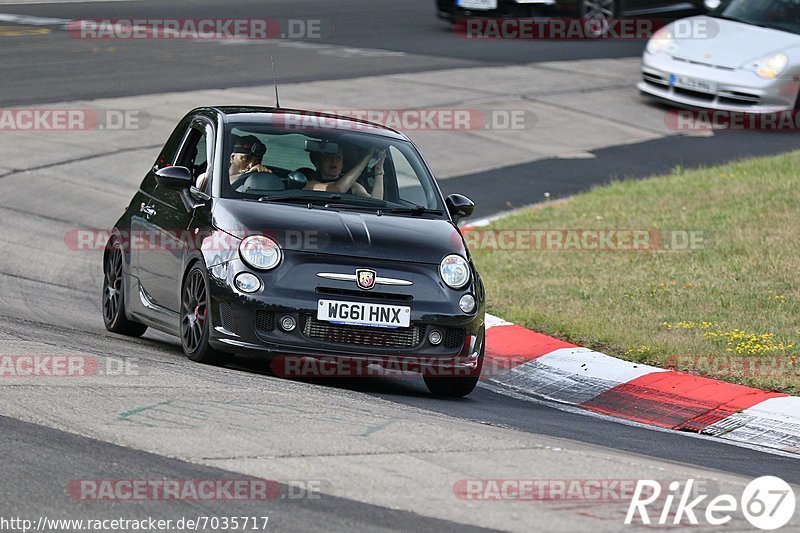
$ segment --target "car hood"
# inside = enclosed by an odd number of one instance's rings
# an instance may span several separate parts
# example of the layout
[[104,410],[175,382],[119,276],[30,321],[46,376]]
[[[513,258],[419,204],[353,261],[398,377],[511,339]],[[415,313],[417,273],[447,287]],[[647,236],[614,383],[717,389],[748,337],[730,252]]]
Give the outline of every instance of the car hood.
[[800,43],[800,35],[707,16],[697,16],[690,19],[707,24],[711,38],[676,38],[677,50],[672,55],[684,59],[731,68],[740,68],[753,61],[773,53],[798,47]]
[[216,228],[239,237],[246,235],[261,234],[271,237],[285,250],[322,254],[343,255],[361,258],[437,264],[448,254],[457,253],[465,257],[466,252],[463,238],[458,230],[450,221],[420,217],[380,215],[358,211],[338,211],[320,208],[309,209],[302,206],[227,199],[220,199],[214,203],[212,224]]

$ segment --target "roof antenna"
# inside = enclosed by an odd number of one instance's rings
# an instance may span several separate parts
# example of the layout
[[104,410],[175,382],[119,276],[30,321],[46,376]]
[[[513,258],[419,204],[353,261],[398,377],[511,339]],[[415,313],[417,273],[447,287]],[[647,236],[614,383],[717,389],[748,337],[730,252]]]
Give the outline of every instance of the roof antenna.
[[276,109],[280,109],[279,95],[278,90],[278,86],[276,72],[275,67],[274,56],[271,56],[271,61],[273,74],[275,91]]

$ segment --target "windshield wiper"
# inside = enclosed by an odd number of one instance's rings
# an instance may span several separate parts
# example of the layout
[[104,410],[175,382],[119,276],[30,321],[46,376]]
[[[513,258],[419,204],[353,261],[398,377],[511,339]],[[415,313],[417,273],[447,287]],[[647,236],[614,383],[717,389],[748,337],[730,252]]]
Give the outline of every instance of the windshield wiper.
[[338,203],[327,203],[323,206],[327,208],[338,209],[364,210],[373,211],[380,211],[384,209],[385,203],[378,204],[366,203],[346,203],[340,202]]
[[421,205],[417,205],[412,207],[403,207],[395,208],[388,210],[389,213],[396,214],[430,214],[443,215],[444,213],[442,210],[431,209]]
[[309,194],[291,195],[279,194],[260,197],[259,201],[266,202],[286,202],[309,203],[320,204],[326,207],[333,208],[353,208],[382,209],[386,207],[386,201],[365,197],[346,197],[342,194],[336,193],[327,193],[323,194]]
[[342,196],[341,194],[331,193],[330,194],[310,195],[311,194],[297,195],[291,195],[279,194],[263,196],[259,198],[259,202],[294,202],[307,203],[311,202],[316,203],[327,203],[333,200],[341,200]]

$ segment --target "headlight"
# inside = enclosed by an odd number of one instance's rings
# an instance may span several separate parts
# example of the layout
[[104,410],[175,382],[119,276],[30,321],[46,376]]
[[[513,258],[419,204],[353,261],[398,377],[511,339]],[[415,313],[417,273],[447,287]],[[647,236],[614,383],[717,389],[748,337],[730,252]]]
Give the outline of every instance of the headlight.
[[648,42],[647,47],[647,51],[652,54],[655,54],[662,51],[673,52],[678,47],[670,28],[668,27],[663,27],[656,31]]
[[277,243],[268,237],[255,235],[247,237],[240,243],[239,252],[241,259],[249,266],[258,270],[270,270],[276,267],[280,263],[282,256],[281,250]]
[[470,270],[467,261],[458,255],[449,255],[443,259],[440,265],[440,274],[444,282],[452,289],[459,289],[465,286],[470,281]]
[[788,56],[782,52],[778,52],[753,62],[746,67],[747,69],[755,72],[760,77],[766,79],[772,79],[777,77],[788,66]]

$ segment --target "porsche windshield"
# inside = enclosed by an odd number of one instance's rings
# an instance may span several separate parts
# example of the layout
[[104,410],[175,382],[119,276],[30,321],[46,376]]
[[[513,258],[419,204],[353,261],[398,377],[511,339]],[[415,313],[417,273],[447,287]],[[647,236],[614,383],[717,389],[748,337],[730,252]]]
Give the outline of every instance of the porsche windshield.
[[800,0],[731,0],[722,4],[711,14],[715,17],[793,33],[800,34]]
[[370,209],[412,214],[445,212],[440,195],[431,176],[413,146],[405,141],[359,131],[279,129],[268,124],[230,124],[225,131],[225,154],[221,193],[223,197],[289,203],[319,203],[336,207]]

